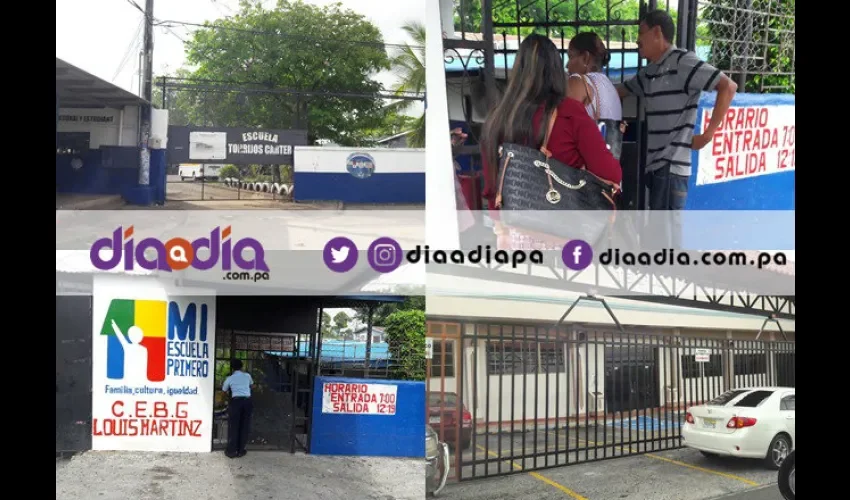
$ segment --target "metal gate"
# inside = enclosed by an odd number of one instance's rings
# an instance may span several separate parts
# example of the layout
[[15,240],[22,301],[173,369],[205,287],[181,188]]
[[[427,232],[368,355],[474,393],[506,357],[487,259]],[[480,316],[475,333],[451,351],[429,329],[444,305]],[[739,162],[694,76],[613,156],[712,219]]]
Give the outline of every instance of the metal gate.
[[216,333],[215,374],[215,399],[213,419],[213,449],[225,449],[227,442],[227,397],[220,389],[224,380],[231,372],[230,363],[232,359],[239,359],[243,361],[245,371],[251,374],[255,384],[252,394],[254,406],[248,448],[254,450],[288,450],[293,453],[300,450],[309,452],[310,422],[315,361],[312,352],[313,340],[310,335],[273,335],[221,330]]
[[[393,92],[381,90],[365,93],[328,89],[307,89],[277,88],[269,82],[252,82],[169,76],[158,78],[155,90],[161,108],[170,110],[170,124],[177,126],[232,128],[241,128],[240,124],[261,130],[274,129],[311,131],[310,114],[313,108],[320,109],[329,102],[351,102],[352,110],[366,102],[381,103],[386,99],[397,101],[424,101],[424,93],[408,91]],[[271,154],[256,155],[258,159],[245,159],[247,155],[228,152],[225,160],[192,161],[189,165],[170,164],[167,168],[166,196],[169,201],[247,201],[262,205],[277,206],[278,202],[292,200],[294,187],[293,160],[272,164]],[[254,108],[287,109],[287,117],[274,119],[254,116],[250,111]],[[326,138],[314,136],[317,132],[312,130],[305,140],[290,145],[307,145]]]
[[[479,163],[478,138],[487,113],[497,101],[506,83],[520,41],[530,33],[544,34],[552,39],[566,63],[569,38],[582,31],[594,31],[603,39],[611,54],[611,61],[604,71],[614,84],[629,78],[644,66],[641,58],[637,56],[637,36],[640,16],[648,10],[659,8],[670,11],[677,24],[677,46],[693,48],[696,27],[691,0],[668,1],[664,2],[636,0],[594,0],[578,2],[535,0],[460,0],[456,9],[460,32],[444,40],[445,58],[449,68],[462,68],[452,76],[452,69],[447,69],[447,84],[451,92],[460,92],[462,99],[464,119],[470,140],[457,153],[471,156],[471,169]],[[646,154],[646,132],[638,117],[642,102],[637,98],[637,107],[624,110],[624,119],[629,125],[622,149],[624,208],[635,209],[644,206],[643,172]]]
[[461,480],[498,476],[682,447],[680,432],[687,407],[707,402],[731,389],[760,386],[793,385],[795,343],[787,341],[762,341],[653,334],[569,325],[557,328],[528,324],[429,321],[427,335],[435,340],[427,385],[431,425],[453,449],[453,478]]

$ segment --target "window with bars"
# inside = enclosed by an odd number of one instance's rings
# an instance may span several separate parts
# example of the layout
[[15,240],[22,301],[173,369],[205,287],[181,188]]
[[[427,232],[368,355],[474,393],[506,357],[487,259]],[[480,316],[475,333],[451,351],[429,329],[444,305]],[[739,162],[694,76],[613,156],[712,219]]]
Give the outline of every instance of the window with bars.
[[563,346],[555,343],[519,342],[487,341],[487,375],[531,374],[546,373],[556,373],[565,371],[565,362]]
[[734,373],[736,376],[741,375],[750,375],[767,374],[767,359],[765,354],[734,354]]
[[[455,377],[455,371],[454,340],[433,340],[433,356],[431,360],[431,364],[430,377],[434,378],[449,377]],[[442,354],[445,350],[445,355]]]

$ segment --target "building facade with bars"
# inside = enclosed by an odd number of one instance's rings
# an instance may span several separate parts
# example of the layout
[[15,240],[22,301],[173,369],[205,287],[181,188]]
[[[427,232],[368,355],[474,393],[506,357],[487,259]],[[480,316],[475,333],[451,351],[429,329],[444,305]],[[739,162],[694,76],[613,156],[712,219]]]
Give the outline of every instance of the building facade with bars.
[[610,298],[605,300],[622,326],[622,330],[613,323],[605,308],[599,303],[579,303],[564,324],[554,327],[572,300],[550,297],[474,298],[428,296],[428,336],[433,339],[434,353],[429,365],[428,393],[457,393],[472,416],[478,431],[503,431],[517,425],[557,428],[612,414],[660,409],[674,410],[709,400],[732,388],[779,385],[794,386],[794,320],[781,320],[781,329],[775,324],[766,325],[763,317]]

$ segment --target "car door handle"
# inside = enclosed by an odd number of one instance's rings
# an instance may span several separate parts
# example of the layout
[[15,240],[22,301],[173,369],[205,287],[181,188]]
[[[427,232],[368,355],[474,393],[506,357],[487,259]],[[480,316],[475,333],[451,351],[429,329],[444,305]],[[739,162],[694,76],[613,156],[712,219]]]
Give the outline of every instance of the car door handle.
[[791,415],[789,415],[785,417],[786,419],[790,420],[794,420],[795,418],[795,416]]

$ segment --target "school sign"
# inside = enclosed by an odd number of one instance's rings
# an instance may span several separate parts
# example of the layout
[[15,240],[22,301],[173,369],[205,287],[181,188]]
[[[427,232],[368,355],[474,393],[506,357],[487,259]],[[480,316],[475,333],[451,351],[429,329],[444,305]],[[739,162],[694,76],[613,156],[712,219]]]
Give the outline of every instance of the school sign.
[[122,286],[114,280],[99,287],[96,282],[93,297],[92,450],[172,451],[198,452],[211,450],[212,416],[214,393],[215,296],[175,296],[162,289]]

